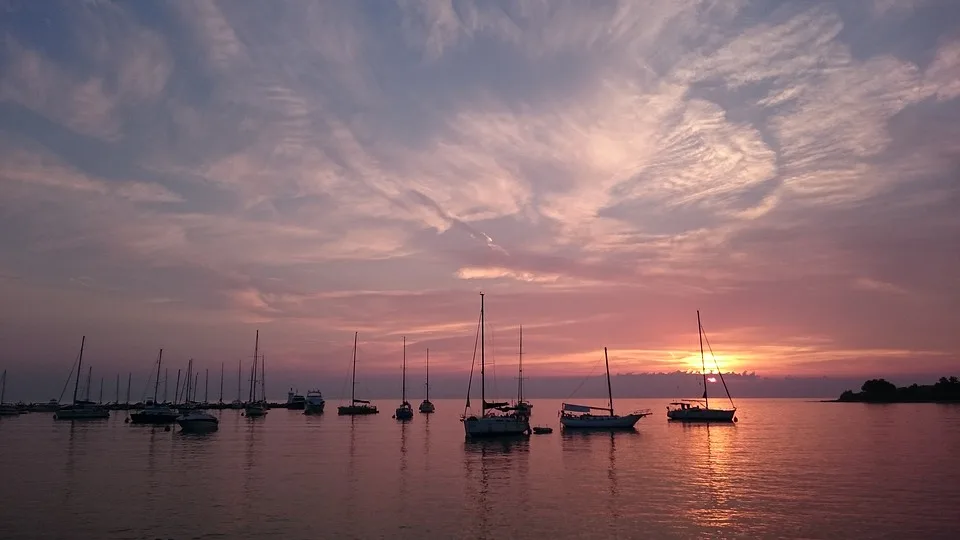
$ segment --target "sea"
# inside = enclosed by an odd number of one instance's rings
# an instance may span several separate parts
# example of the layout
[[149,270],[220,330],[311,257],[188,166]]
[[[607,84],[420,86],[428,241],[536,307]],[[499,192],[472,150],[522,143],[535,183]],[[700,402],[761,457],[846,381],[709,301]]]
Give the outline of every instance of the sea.
[[114,411],[109,421],[55,422],[49,412],[0,419],[0,539],[408,539],[815,538],[960,538],[960,405],[827,403],[792,399],[738,399],[738,423],[729,425],[685,425],[666,421],[666,400],[618,400],[617,410],[651,409],[632,432],[562,432],[558,420],[559,400],[533,400],[532,424],[554,427],[554,433],[499,440],[466,441],[460,419],[465,404],[458,400],[435,400],[438,412],[401,423],[391,417],[397,400],[378,400],[379,416],[337,417],[335,401],[322,416],[305,416],[301,412],[273,408],[265,418],[249,419],[232,410],[212,411],[220,417],[220,431],[202,436],[125,423],[126,412]]

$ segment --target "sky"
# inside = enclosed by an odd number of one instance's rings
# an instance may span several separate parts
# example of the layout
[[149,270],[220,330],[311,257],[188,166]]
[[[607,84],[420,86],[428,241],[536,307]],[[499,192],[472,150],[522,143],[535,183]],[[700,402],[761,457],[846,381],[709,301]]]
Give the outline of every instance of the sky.
[[188,357],[213,370],[252,359],[255,330],[274,386],[339,381],[349,372],[354,332],[359,332],[358,376],[398,380],[404,339],[417,378],[429,347],[432,373],[463,385],[473,357],[481,291],[485,292],[487,359],[515,370],[521,323],[526,376],[579,378],[595,369],[608,346],[615,374],[699,370],[698,308],[719,369],[778,377],[938,376],[956,372],[960,339],[960,7],[954,0],[718,1],[522,1],[140,2],[3,0],[0,11],[0,367],[42,389],[60,387],[86,335],[85,360],[103,374],[148,373],[161,347],[169,368],[185,367]]

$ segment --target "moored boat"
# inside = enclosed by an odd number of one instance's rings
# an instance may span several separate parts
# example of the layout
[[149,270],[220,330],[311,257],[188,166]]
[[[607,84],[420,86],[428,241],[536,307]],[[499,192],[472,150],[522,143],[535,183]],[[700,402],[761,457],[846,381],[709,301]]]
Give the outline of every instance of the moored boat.
[[180,425],[182,432],[201,433],[214,431],[218,430],[219,421],[217,417],[201,410],[194,410],[177,418],[176,422]]
[[409,420],[413,418],[413,410],[411,404],[406,400],[405,387],[406,389],[405,380],[405,357],[406,359],[405,350],[406,350],[405,343],[405,337],[403,337],[403,350],[402,373],[402,403],[395,411],[394,418],[400,420]]
[[314,415],[323,413],[325,406],[325,401],[320,390],[316,389],[308,391],[305,399],[304,414],[310,415]]
[[[257,399],[257,383],[260,382],[263,386],[263,372],[258,382],[257,375],[257,368],[260,360],[259,353],[259,332],[257,329],[255,340],[255,352],[253,365],[251,371],[249,400],[245,405],[243,414],[249,418],[257,418],[265,416],[269,410],[263,394],[264,388],[261,388],[261,399]],[[261,369],[264,369],[261,364]]]
[[426,350],[426,371],[425,394],[425,398],[419,406],[419,412],[425,414],[435,413],[435,405],[429,400],[429,391],[430,387],[429,382],[429,347]]
[[0,379],[0,416],[18,416],[22,412],[15,404],[9,404],[5,402],[5,392],[7,377],[7,371],[4,370]]
[[667,416],[669,420],[683,422],[736,422],[736,408],[715,357],[714,361],[719,378],[722,383],[731,406],[731,409],[710,408],[707,386],[707,381],[703,343],[705,333],[702,327],[699,309],[697,312],[698,334],[700,345],[703,385],[702,400],[681,400],[670,403],[667,408]]
[[[636,423],[642,418],[651,414],[650,410],[638,411],[625,415],[618,415],[614,413],[607,347],[604,347],[604,356],[608,394],[608,407],[600,407],[563,403],[561,408],[560,417],[561,426],[565,429],[634,429]],[[608,414],[593,414],[593,411],[603,411]]]
[[97,404],[89,400],[90,380],[90,372],[88,372],[87,383],[87,391],[88,399],[78,400],[79,379],[82,366],[82,359],[85,342],[85,336],[83,336],[77,362],[75,385],[72,404],[60,407],[54,414],[54,420],[81,420],[104,419],[111,417],[108,409]]
[[469,438],[522,435],[531,433],[528,416],[509,413],[509,402],[486,402],[485,397],[485,361],[484,294],[481,292],[480,337],[481,367],[481,408],[479,414],[468,414],[470,404],[469,389],[464,413],[461,417],[464,426],[465,436]]
[[296,410],[304,410],[306,403],[306,397],[298,393],[295,389],[291,388],[288,392],[286,406],[287,409]]
[[356,366],[357,354],[358,332],[355,332],[355,336],[353,352],[351,394],[351,400],[350,405],[346,405],[338,406],[338,415],[365,415],[378,414],[378,409],[367,400],[358,399],[355,397],[356,381]]
[[173,423],[177,420],[179,413],[171,408],[166,404],[157,403],[158,398],[159,380],[163,349],[160,349],[157,361],[157,370],[155,382],[155,388],[153,400],[146,403],[146,407],[131,414],[130,419],[131,423],[136,424],[143,424],[160,425]]

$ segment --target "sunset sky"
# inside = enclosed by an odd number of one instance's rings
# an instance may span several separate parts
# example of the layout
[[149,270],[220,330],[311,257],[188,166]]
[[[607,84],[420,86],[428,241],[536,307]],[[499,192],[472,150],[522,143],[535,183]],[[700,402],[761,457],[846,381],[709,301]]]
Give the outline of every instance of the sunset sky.
[[354,330],[360,332],[360,374],[396,374],[403,335],[419,371],[426,346],[438,375],[469,371],[481,291],[486,292],[489,352],[500,365],[516,363],[518,325],[524,324],[524,360],[530,376],[588,373],[608,346],[618,372],[671,371],[698,367],[697,308],[722,368],[771,375],[870,376],[957,371],[960,346],[960,6],[955,0],[717,1],[292,1],[46,2],[6,0],[0,8],[0,367],[23,377],[46,373],[58,389],[85,334],[89,361],[105,374],[148,371],[160,346],[174,369],[191,357],[212,369],[252,355],[255,328],[260,331],[270,381],[338,380],[348,371]]

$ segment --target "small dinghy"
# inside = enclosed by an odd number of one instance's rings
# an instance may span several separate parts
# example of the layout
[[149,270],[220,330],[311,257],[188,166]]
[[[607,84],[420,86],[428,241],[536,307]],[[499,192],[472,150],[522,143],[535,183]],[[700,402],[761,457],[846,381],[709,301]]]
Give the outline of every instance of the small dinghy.
[[553,432],[553,428],[544,426],[536,426],[532,428],[532,430],[534,434],[548,434]]

